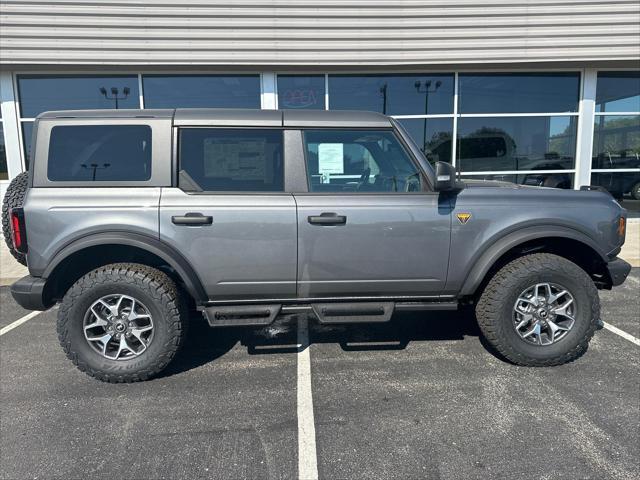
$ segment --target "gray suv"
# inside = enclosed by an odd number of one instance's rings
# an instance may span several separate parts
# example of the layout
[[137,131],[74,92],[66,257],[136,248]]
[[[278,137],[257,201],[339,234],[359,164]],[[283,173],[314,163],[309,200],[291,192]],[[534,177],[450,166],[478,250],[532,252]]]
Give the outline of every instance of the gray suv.
[[389,117],[369,112],[179,109],[173,110],[60,111],[43,113],[35,122],[32,159],[21,205],[9,210],[15,254],[26,255],[30,275],[12,285],[12,296],[26,309],[45,310],[59,302],[57,329],[62,348],[79,369],[106,382],[127,382],[147,379],[165,369],[183,342],[190,311],[199,310],[211,326],[266,326],[281,314],[310,313],[321,323],[386,322],[398,310],[454,310],[472,304],[483,335],[505,359],[520,365],[551,367],[581,356],[600,322],[598,291],[622,284],[631,267],[616,256],[625,240],[626,213],[609,194],[594,188],[569,191],[485,181],[459,181],[451,164],[439,163],[433,168],[400,125]]

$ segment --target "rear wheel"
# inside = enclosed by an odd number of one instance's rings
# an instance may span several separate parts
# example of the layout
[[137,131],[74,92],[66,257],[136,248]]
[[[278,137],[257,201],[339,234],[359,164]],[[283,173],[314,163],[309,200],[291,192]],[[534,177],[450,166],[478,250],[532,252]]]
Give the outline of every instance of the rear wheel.
[[173,358],[183,342],[186,316],[175,284],[163,273],[148,266],[137,264],[112,264],[97,269],[85,275],[74,284],[64,297],[59,311],[57,324],[59,340],[66,354],[79,369],[92,376],[106,382],[130,382],[148,379],[162,371]]
[[631,192],[631,196],[636,200],[640,200],[640,182],[638,182],[632,187]]
[[18,262],[24,265],[27,264],[25,255],[15,250],[12,242],[10,220],[10,209],[15,208],[22,207],[28,186],[28,172],[23,172],[15,177],[8,186],[2,203],[2,227],[4,239],[8,247],[10,252]]
[[476,315],[481,331],[490,344],[507,359],[516,364],[528,366],[548,366],[559,365],[574,360],[584,353],[597,327],[600,311],[597,289],[588,274],[577,265],[565,258],[550,254],[532,254],[515,259],[497,272],[486,286],[476,306]]

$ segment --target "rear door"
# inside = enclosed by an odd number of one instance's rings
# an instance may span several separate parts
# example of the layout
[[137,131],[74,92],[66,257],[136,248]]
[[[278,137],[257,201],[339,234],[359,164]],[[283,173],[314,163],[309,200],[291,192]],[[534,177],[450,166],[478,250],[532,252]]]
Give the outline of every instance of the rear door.
[[446,280],[450,239],[450,208],[449,201],[428,190],[421,172],[391,129],[334,129],[307,130],[303,132],[309,192],[295,195],[298,206],[298,293],[299,297],[370,296],[398,296],[427,297],[437,295],[443,290]]
[[196,270],[211,300],[236,299],[287,298],[296,296],[296,206],[293,196],[284,192],[284,166],[283,131],[279,128],[237,128],[183,127],[178,130],[178,187],[163,189],[160,205],[160,238],[180,251]]

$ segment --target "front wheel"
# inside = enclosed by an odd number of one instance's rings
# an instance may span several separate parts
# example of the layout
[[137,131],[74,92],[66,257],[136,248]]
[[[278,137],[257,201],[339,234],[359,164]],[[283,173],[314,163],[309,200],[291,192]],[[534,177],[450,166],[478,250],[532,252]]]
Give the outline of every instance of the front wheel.
[[184,339],[186,316],[176,286],[165,273],[147,266],[138,264],[111,264],[97,269],[80,278],[65,295],[58,313],[57,329],[60,342],[69,359],[82,371],[100,380],[108,382],[129,382],[145,380],[161,372],[174,357]]
[[586,351],[589,341],[596,330],[600,312],[598,293],[593,282],[586,272],[573,262],[557,255],[543,253],[528,255],[515,259],[500,269],[487,284],[476,306],[476,316],[482,333],[492,346],[509,361],[523,366],[552,366],[567,363],[579,357]]

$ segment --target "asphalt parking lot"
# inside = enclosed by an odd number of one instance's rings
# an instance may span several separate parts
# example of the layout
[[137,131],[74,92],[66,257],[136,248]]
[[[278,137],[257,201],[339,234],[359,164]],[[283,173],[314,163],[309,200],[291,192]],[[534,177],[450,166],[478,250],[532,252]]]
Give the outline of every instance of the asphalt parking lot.
[[[631,479],[640,477],[640,346],[606,329],[597,332],[588,352],[574,363],[555,368],[535,369],[510,366],[487,350],[470,315],[458,312],[397,315],[390,324],[331,327],[309,323],[309,346],[300,340],[297,317],[283,320],[264,330],[212,330],[195,318],[186,348],[163,377],[148,382],[126,385],[103,384],[76,370],[63,354],[55,334],[55,310],[34,317],[0,336],[0,472],[3,479],[44,478],[179,478],[282,479],[304,477],[302,468],[316,467],[321,479],[425,478],[430,479]],[[601,292],[604,321],[636,337],[640,336],[640,269],[635,269],[626,284],[613,292]],[[4,286],[0,290],[0,329],[29,313],[17,307]],[[300,405],[301,362],[309,360],[311,405]]]

